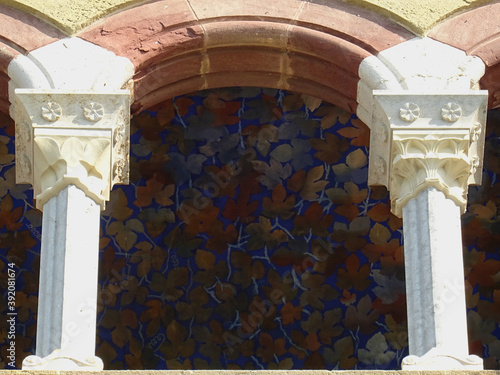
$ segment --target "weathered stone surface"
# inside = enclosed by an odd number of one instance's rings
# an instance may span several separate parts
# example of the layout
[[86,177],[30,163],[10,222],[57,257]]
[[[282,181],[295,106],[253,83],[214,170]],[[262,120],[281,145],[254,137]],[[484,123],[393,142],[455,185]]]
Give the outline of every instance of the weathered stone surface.
[[460,49],[470,55],[474,55],[480,57],[486,65],[486,72],[480,82],[481,88],[488,90],[490,94],[489,103],[489,108],[497,108],[500,104],[500,25],[497,17],[492,17],[492,15],[500,14],[500,2],[495,2],[471,10],[450,18],[433,28],[429,35],[430,37]]
[[338,66],[343,70],[357,76],[359,66],[362,60],[371,55],[368,51],[356,44],[342,38],[316,30],[300,26],[293,26],[290,30],[288,37],[288,44],[287,49],[290,51],[298,52],[325,60],[329,61]]
[[349,2],[371,9],[396,21],[414,32],[418,35],[423,36],[435,25],[440,21],[453,14],[476,6],[494,1],[494,0],[432,0],[402,0],[398,1],[388,0],[350,0]]
[[[322,84],[344,94],[346,96],[351,98],[356,96],[357,89],[358,76],[351,73],[343,69],[343,66],[336,65],[334,61],[323,60],[302,54],[294,53],[290,53],[288,59],[288,65],[292,75],[313,82],[317,82]],[[323,77],[323,81],[319,82],[318,77]]]
[[201,74],[202,68],[205,58],[201,53],[188,53],[176,59],[168,60],[147,70],[144,71],[142,75],[138,75],[136,76],[134,85],[136,101],[140,101],[149,94],[163,87],[171,85]]
[[109,0],[105,1],[95,0],[91,1],[85,0],[78,0],[46,1],[42,2],[35,0],[2,0],[1,3],[35,15],[56,26],[68,35],[72,35],[84,27],[106,15],[117,10],[143,1],[144,0]]
[[24,12],[0,4],[0,34],[3,40],[21,52],[28,52],[53,42],[64,37],[64,34],[52,26],[30,14],[30,12]]
[[197,74],[197,76],[192,76],[187,79],[175,82],[166,86],[163,86],[154,91],[148,91],[146,95],[140,98],[135,98],[135,100],[131,107],[131,113],[136,114],[143,110],[147,109],[163,101],[182,94],[195,92],[204,88],[205,88],[205,78]]
[[384,17],[377,13],[342,1],[320,0],[319,1],[307,2],[297,18],[297,24],[301,26],[320,31],[337,36],[359,46],[368,51],[375,54],[380,51],[398,44],[415,36],[414,34],[395,23],[389,18]]
[[248,46],[263,46],[269,48],[285,50],[287,47],[287,41],[289,32],[289,28],[286,23],[280,22],[273,22],[271,19],[267,20],[252,20],[222,19],[219,21],[203,24],[203,28],[205,33],[205,45],[207,49],[231,46],[239,47]]
[[500,13],[500,3],[496,2],[494,3],[482,6],[450,18],[433,28],[429,35],[432,38],[460,49],[467,53],[481,57],[487,66],[492,66],[496,64],[500,61],[500,54],[497,53],[500,48],[500,24],[497,17],[492,16]]
[[215,5],[213,1],[207,0],[189,0],[191,7],[199,19],[213,19],[231,17],[243,17],[247,18],[256,17],[265,17],[269,19],[294,19],[301,10],[304,1],[298,0],[283,0],[265,1],[245,0],[220,1]]
[[123,11],[100,21],[78,35],[82,38],[130,59],[138,72],[147,67],[170,57],[190,51],[203,49],[203,30],[197,23],[196,18],[188,4],[185,0],[171,0],[167,4],[162,1],[149,2],[133,9]]

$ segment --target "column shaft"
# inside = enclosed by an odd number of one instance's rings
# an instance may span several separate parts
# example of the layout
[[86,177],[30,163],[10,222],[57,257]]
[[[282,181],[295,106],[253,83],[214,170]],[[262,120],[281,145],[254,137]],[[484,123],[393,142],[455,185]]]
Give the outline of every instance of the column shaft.
[[41,262],[36,352],[36,357],[30,357],[22,364],[24,368],[65,369],[74,367],[76,360],[79,366],[88,367],[97,370],[102,369],[102,363],[95,355],[95,337],[99,240],[100,206],[75,185],[69,185],[48,201],[44,206],[42,237]]
[[98,254],[100,206],[86,196],[83,192],[72,184],[61,191],[57,196],[50,199],[44,206],[42,241],[41,268],[39,299],[39,321],[44,323],[37,326],[37,355],[43,357],[47,356],[57,349],[62,349],[80,357],[93,357],[95,350],[95,335],[97,288]]
[[460,208],[451,200],[446,198],[443,193],[434,188],[428,188],[420,193],[416,198],[410,200],[403,208],[404,238],[409,340],[410,355],[422,356],[436,347],[443,353],[466,357],[468,352],[463,262],[460,219]]

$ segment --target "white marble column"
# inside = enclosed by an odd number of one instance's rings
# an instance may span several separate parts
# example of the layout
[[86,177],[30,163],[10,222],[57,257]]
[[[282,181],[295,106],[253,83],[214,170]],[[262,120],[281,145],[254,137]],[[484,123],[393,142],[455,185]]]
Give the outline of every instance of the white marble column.
[[431,94],[379,91],[374,92],[379,114],[385,114],[386,118],[379,116],[378,129],[383,131],[377,137],[383,143],[377,145],[379,150],[385,150],[383,155],[374,153],[369,157],[377,158],[379,169],[372,172],[388,175],[392,212],[403,219],[409,343],[410,355],[402,360],[403,370],[443,370],[460,369],[477,370],[483,368],[482,358],[469,354],[468,347],[460,215],[466,210],[468,184],[480,182],[484,139],[485,114],[487,95],[481,91],[470,91],[463,93],[442,92]]
[[97,290],[100,213],[114,183],[128,183],[128,150],[129,92],[125,90],[101,93],[93,92],[66,92],[54,90],[16,90],[15,116],[16,124],[16,139],[17,181],[33,184],[36,206],[43,211],[43,217],[36,355],[28,356],[23,362],[23,370],[103,370],[103,362],[95,355]]
[[27,358],[23,363],[23,369],[50,366],[49,356],[53,353],[54,363],[60,369],[73,368],[75,364],[97,370],[102,369],[102,361],[95,356],[95,337],[97,290],[99,235],[100,206],[74,185],[68,185],[46,203],[43,208],[43,216],[38,315],[36,355]]
[[434,187],[430,187],[420,193],[403,207],[406,286],[407,298],[409,349],[411,356],[404,358],[403,369],[448,369],[452,367],[465,367],[471,369],[482,369],[482,360],[476,356],[468,356],[468,346],[463,263],[460,216],[460,209],[455,203]]

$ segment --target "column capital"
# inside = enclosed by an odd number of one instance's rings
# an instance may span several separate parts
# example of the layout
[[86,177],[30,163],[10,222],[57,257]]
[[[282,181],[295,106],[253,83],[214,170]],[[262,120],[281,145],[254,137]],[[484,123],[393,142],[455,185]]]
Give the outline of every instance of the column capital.
[[444,92],[426,93],[407,91],[374,90],[373,95],[376,103],[375,116],[376,121],[372,122],[370,160],[371,169],[370,174],[371,183],[386,185],[391,193],[391,204],[393,213],[402,217],[402,207],[410,200],[429,187],[435,187],[452,200],[465,212],[467,202],[466,197],[468,184],[481,184],[487,102],[487,91],[471,90],[464,92]]
[[101,92],[89,91],[73,91],[49,89],[15,89],[16,150],[16,175],[17,183],[28,183],[33,185],[37,208],[42,209],[43,205],[68,185],[75,185],[104,209],[104,202],[109,199],[110,190],[115,183],[128,183],[129,159],[129,124],[130,92],[126,90],[109,90]]

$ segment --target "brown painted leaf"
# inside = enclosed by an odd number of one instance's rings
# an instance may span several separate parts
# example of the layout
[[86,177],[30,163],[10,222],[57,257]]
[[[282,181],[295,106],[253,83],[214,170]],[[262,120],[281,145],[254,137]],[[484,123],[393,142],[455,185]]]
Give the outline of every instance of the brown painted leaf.
[[390,208],[386,203],[380,202],[368,210],[367,214],[373,221],[378,222],[384,222],[388,220],[390,216]]
[[229,225],[223,230],[223,223],[217,219],[207,232],[210,237],[206,243],[206,248],[214,251],[220,254],[224,253],[228,248],[229,244],[235,244],[238,240],[239,234],[236,228],[233,223]]
[[225,163],[222,167],[220,167],[213,165],[204,166],[204,170],[207,176],[202,176],[196,181],[195,185],[203,190],[209,190],[212,197],[219,196],[223,196],[231,198],[235,196],[236,192],[238,176],[241,172],[237,168]]
[[261,260],[257,259],[252,262],[252,257],[247,253],[239,251],[231,251],[231,263],[234,268],[231,278],[231,281],[236,284],[240,285],[244,288],[248,287],[251,283],[262,278],[266,275],[266,268]]
[[174,268],[168,271],[167,278],[162,274],[158,272],[154,272],[152,276],[152,280],[150,285],[151,289],[157,292],[162,292],[162,297],[169,301],[175,301],[184,295],[184,291],[182,288],[187,284],[188,278],[188,272],[187,268],[183,267],[177,267],[179,268]]
[[213,116],[214,120],[211,126],[222,126],[237,124],[240,120],[238,116],[238,111],[242,104],[238,101],[226,101],[221,98],[216,94],[210,93],[203,102],[203,106],[198,106],[197,109],[198,114],[202,117],[205,116]]
[[406,321],[402,323],[398,323],[391,315],[386,315],[385,320],[386,326],[390,329],[384,335],[386,339],[391,345],[394,349],[398,350],[402,350],[408,347],[408,330],[407,326]]
[[263,288],[266,298],[272,302],[276,305],[285,301],[293,301],[296,296],[298,292],[298,289],[293,287],[294,283],[293,278],[291,274],[284,275],[283,278],[276,270],[270,269],[267,275],[270,286],[264,286]]
[[247,250],[251,251],[256,250],[262,249],[266,246],[271,249],[275,248],[280,244],[288,240],[288,236],[283,230],[277,229],[273,229],[270,220],[260,215],[258,223],[253,223],[249,225],[245,228],[245,232],[251,235],[247,243]]
[[156,178],[152,178],[147,181],[145,186],[137,186],[137,198],[133,205],[140,207],[145,207],[150,205],[154,199],[159,205],[164,206],[168,206],[173,204],[171,198],[175,191],[175,185],[171,184],[165,186],[165,184],[159,182]]
[[308,270],[302,274],[301,279],[303,286],[308,290],[303,291],[300,297],[300,303],[303,307],[309,305],[319,310],[324,308],[324,301],[330,301],[338,297],[338,292],[330,285],[326,283],[325,276],[320,274],[311,274]]
[[207,287],[211,287],[216,281],[216,280],[223,279],[227,276],[229,270],[226,261],[221,260],[216,263],[216,256],[212,252],[201,249],[196,250],[195,260],[196,264],[200,269],[194,276],[194,280],[202,284]]
[[252,125],[245,127],[243,131],[243,135],[247,135],[246,144],[251,147],[255,147],[260,154],[264,156],[268,155],[271,147],[271,143],[275,143],[278,142],[278,128],[275,126],[270,124],[266,124],[260,126]]
[[135,247],[139,250],[134,253],[130,258],[130,263],[139,263],[138,265],[137,274],[139,277],[143,277],[149,273],[152,268],[158,272],[164,263],[167,256],[167,252],[157,246],[153,247],[149,242],[144,241],[137,243]]
[[346,160],[346,165],[350,168],[354,169],[358,169],[362,168],[366,165],[368,161],[367,156],[363,150],[358,148],[347,155]]
[[499,280],[495,280],[500,271],[500,261],[493,259],[485,260],[486,254],[484,253],[479,253],[477,260],[472,266],[469,272],[466,277],[468,282],[469,282],[473,288],[477,285],[481,287],[490,287],[495,285]]
[[26,252],[31,249],[39,243],[33,236],[31,232],[27,230],[13,232],[12,231],[0,233],[0,249],[6,250],[7,254],[7,259],[12,262],[19,266],[25,263],[27,256]]
[[369,296],[367,295],[358,301],[358,305],[352,305],[348,306],[343,322],[345,327],[354,331],[359,330],[362,334],[367,335],[373,333],[377,328],[375,324],[379,316],[378,312],[372,309],[372,302]]
[[282,101],[282,105],[283,110],[288,112],[292,111],[296,111],[301,108],[304,104],[304,99],[302,95],[298,93],[292,93],[290,94],[285,96]]
[[129,343],[129,350],[131,354],[125,354],[125,363],[127,364],[127,368],[131,370],[136,369],[140,370],[144,369],[142,362],[142,346],[140,342],[136,339],[132,338]]
[[325,348],[323,354],[327,363],[334,365],[338,364],[340,369],[345,370],[354,369],[357,363],[358,363],[358,359],[354,355],[354,346],[353,341],[351,336],[347,336],[335,341],[333,345],[333,350],[330,346]]
[[0,229],[5,227],[7,231],[15,231],[19,229],[23,224],[19,221],[23,213],[23,207],[13,208],[13,201],[10,195],[6,195],[0,202]]
[[137,233],[144,233],[144,228],[142,223],[137,219],[131,219],[126,222],[118,221],[113,222],[106,228],[106,234],[110,236],[115,236],[117,242],[121,247],[124,250],[128,252],[136,243],[137,239]]
[[360,265],[359,259],[355,254],[351,254],[347,259],[345,266],[345,269],[339,268],[337,276],[337,286],[342,289],[349,290],[352,288],[359,291],[367,289],[371,283],[370,275],[371,271],[370,264],[366,263],[367,264]]
[[269,189],[274,189],[275,186],[283,184],[283,180],[285,180],[290,176],[292,172],[292,166],[288,163],[284,164],[271,158],[268,165],[266,162],[258,160],[253,160],[252,165],[257,172],[261,173],[261,175],[257,177],[258,181]]
[[342,316],[342,312],[340,308],[325,311],[323,315],[317,310],[312,312],[307,319],[301,322],[301,327],[309,334],[317,334],[323,343],[327,344],[331,344],[333,338],[341,335],[343,331],[343,327],[340,326],[340,320]]
[[144,111],[138,115],[133,117],[131,124],[132,127],[141,130],[141,136],[150,141],[161,140],[161,136],[159,134],[165,127],[167,125],[166,123],[160,124],[157,117],[153,117],[150,112]]
[[341,108],[331,104],[325,103],[317,109],[314,113],[315,117],[316,116],[322,117],[321,122],[321,129],[327,129],[333,126],[338,122],[345,124],[352,116],[352,114],[345,110]]
[[369,235],[370,237],[371,242],[376,245],[383,245],[387,243],[390,239],[391,237],[391,232],[384,226],[378,223],[376,223],[372,228]]
[[305,104],[309,111],[314,112],[322,103],[322,99],[312,96],[305,94],[301,94],[301,96]]
[[97,347],[96,351],[96,355],[103,360],[106,369],[111,369],[116,368],[113,366],[117,366],[119,370],[123,369],[123,363],[116,360],[118,356],[116,349],[107,341],[103,341],[102,344]]
[[175,250],[180,257],[187,258],[192,257],[195,249],[196,249],[203,243],[203,239],[195,237],[191,234],[188,234],[179,227],[174,227],[168,234],[164,239],[164,243],[166,247],[166,250]]
[[146,331],[147,337],[151,337],[157,334],[161,326],[167,326],[174,318],[174,312],[171,306],[164,304],[161,300],[157,299],[153,299],[146,302],[145,305],[149,308],[143,312],[140,317],[140,322],[148,322]]
[[238,194],[236,200],[230,199],[227,200],[223,213],[222,212],[223,217],[233,222],[240,221],[244,223],[249,223],[253,222],[257,218],[254,214],[258,208],[260,203],[259,201],[250,201],[250,196],[246,194]]
[[328,229],[333,222],[333,216],[328,214],[324,215],[323,211],[323,207],[317,202],[313,202],[306,210],[303,215],[299,215],[295,217],[294,222],[294,226],[293,233],[297,235],[304,235],[308,234],[311,229],[314,236],[324,237],[328,235]]
[[334,164],[338,162],[342,155],[349,147],[348,141],[344,138],[340,139],[337,135],[330,133],[325,133],[324,135],[325,139],[315,138],[309,140],[313,148],[318,151],[314,154],[314,157],[328,164]]
[[350,144],[356,146],[365,147],[369,147],[370,141],[370,130],[361,120],[357,119],[351,119],[351,126],[346,126],[338,130],[338,133],[344,137],[351,139]]
[[257,356],[261,357],[263,362],[266,363],[274,359],[274,356],[280,356],[286,354],[285,344],[285,340],[282,338],[278,338],[275,340],[267,333],[261,332],[259,336],[259,343],[260,345],[256,352]]
[[186,222],[185,229],[185,234],[192,236],[202,233],[208,230],[213,223],[217,218],[219,214],[220,208],[216,207],[212,205],[208,205],[207,207],[200,209],[196,209],[190,217],[188,222]]
[[304,368],[307,369],[312,369],[321,370],[325,368],[325,366],[324,361],[319,352],[316,351],[311,353],[304,363]]
[[124,290],[121,297],[120,302],[122,306],[128,305],[135,301],[137,303],[143,305],[146,299],[149,294],[149,289],[139,284],[139,280],[133,276],[128,276],[124,281],[119,284]]
[[291,302],[286,302],[284,306],[283,306],[281,310],[281,314],[283,325],[288,325],[292,324],[296,321],[300,321],[302,315],[303,307],[299,305],[298,306],[294,306]]
[[194,104],[194,102],[191,98],[185,97],[179,97],[175,98],[174,103],[176,111],[181,117],[186,116],[189,110],[190,106]]
[[311,169],[307,173],[304,185],[301,191],[300,190],[300,195],[303,199],[308,200],[314,200],[318,198],[318,192],[322,191],[329,182],[325,180],[319,180],[323,176],[324,168],[323,166],[318,166]]
[[334,241],[339,242],[343,242],[345,248],[350,252],[354,252],[360,249],[363,249],[367,242],[366,235],[368,234],[371,227],[370,219],[368,217],[360,216],[352,220],[347,228],[346,224],[342,223],[336,222],[331,237]]
[[160,346],[160,350],[165,356],[166,360],[171,360],[179,357],[188,357],[192,356],[195,350],[195,343],[193,339],[187,337],[187,332],[186,328],[174,320],[168,324],[167,329],[167,340]]
[[294,365],[293,360],[292,358],[286,358],[277,363],[272,362],[268,364],[268,369],[271,370],[292,370]]
[[152,207],[147,208],[142,210],[137,217],[143,222],[145,222],[146,230],[153,239],[163,233],[166,229],[168,224],[175,222],[175,215],[170,208],[162,208],[158,210]]
[[265,197],[263,199],[263,215],[269,218],[275,218],[278,216],[286,220],[290,219],[295,213],[293,209],[296,203],[295,195],[291,195],[287,197],[286,189],[281,185],[277,185],[273,190],[271,198]]

